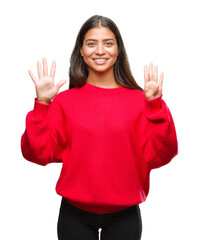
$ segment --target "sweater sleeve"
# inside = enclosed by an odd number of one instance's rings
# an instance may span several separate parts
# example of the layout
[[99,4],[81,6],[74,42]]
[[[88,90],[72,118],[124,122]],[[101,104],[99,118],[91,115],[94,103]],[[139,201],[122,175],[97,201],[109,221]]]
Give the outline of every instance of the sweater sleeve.
[[168,107],[162,99],[162,95],[156,99],[150,100],[144,99],[144,105],[142,113],[142,123],[141,125],[143,133],[142,140],[142,144],[144,151],[144,157],[147,163],[150,170],[163,166],[170,162],[174,156],[176,156],[178,152],[178,145],[176,132],[174,122],[172,116]]
[[37,99],[35,97],[34,109],[27,114],[26,119],[26,127],[24,132],[21,138],[21,147],[22,153],[25,159],[34,163],[45,166],[49,163],[56,162],[62,162],[61,157],[62,152],[66,143],[66,135],[64,132],[64,118],[62,109],[58,99],[60,99],[56,96],[53,101],[49,104],[44,104],[37,102]]

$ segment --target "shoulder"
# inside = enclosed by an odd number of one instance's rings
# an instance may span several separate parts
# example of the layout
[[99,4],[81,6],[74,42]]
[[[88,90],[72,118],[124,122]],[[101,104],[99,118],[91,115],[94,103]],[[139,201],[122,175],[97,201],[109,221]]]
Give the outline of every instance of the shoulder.
[[135,89],[131,89],[136,96],[139,97],[144,97],[145,95],[144,96],[144,91],[139,90]]
[[129,89],[128,93],[127,91],[129,97],[131,97],[135,102],[140,103],[138,102],[142,103],[141,102],[143,103],[145,99],[145,96],[144,91],[139,90],[135,89]]
[[72,89],[68,89],[61,92],[57,94],[53,100],[53,101],[60,102],[64,101],[65,99],[69,98],[74,95],[75,90],[73,87]]
[[134,112],[134,114],[138,114],[142,113],[145,106],[145,97],[146,99],[144,91],[136,89],[129,89],[126,93],[125,101],[126,103],[124,104],[128,105],[128,108],[132,110],[129,110]]

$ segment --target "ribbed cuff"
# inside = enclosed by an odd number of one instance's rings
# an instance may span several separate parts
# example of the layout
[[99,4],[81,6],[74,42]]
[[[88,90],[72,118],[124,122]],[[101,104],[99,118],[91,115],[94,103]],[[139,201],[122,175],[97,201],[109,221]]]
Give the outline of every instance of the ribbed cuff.
[[39,116],[43,117],[42,116],[46,115],[51,105],[51,103],[49,104],[44,104],[37,101],[37,97],[36,99],[35,97],[34,108],[33,110],[35,115]]
[[145,97],[145,110],[149,113],[153,113],[161,109],[161,104],[162,94],[161,96],[151,100],[147,100]]

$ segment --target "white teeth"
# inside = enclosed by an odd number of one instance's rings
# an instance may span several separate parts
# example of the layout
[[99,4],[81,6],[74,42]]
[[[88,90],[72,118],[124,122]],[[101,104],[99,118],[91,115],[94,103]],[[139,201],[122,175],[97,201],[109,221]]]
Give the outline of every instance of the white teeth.
[[93,59],[98,62],[102,62],[106,60],[107,59]]

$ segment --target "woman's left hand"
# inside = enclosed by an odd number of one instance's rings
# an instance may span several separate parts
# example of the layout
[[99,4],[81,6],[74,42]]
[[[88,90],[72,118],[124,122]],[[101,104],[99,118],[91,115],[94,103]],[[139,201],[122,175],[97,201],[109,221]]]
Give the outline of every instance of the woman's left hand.
[[154,66],[154,73],[153,70],[153,63],[150,63],[149,65],[149,69],[147,65],[144,66],[144,82],[145,82],[144,86],[144,90],[145,96],[147,100],[151,100],[161,96],[162,94],[162,87],[164,75],[163,71],[160,75],[160,78],[158,82],[158,67],[156,66]]

